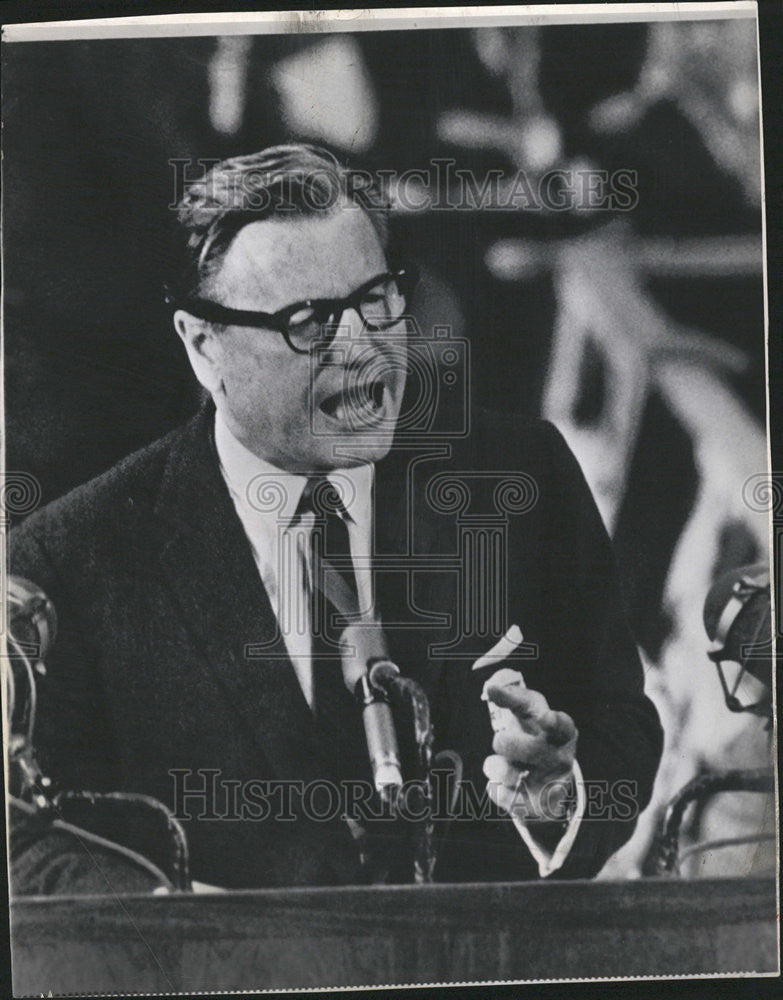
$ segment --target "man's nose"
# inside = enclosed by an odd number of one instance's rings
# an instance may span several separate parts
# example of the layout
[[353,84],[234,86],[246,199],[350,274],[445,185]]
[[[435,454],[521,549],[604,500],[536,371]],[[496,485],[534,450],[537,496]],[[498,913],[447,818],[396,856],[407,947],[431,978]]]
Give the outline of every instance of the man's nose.
[[343,336],[348,338],[352,341],[357,340],[367,335],[366,325],[357,308],[348,305],[337,320],[338,332],[338,336]]
[[337,323],[338,335],[350,340],[352,344],[359,342],[365,345],[372,344],[383,348],[393,341],[398,342],[402,328],[402,320],[379,329],[366,321],[355,307],[347,306]]
[[347,366],[356,355],[357,348],[361,348],[367,339],[365,324],[357,310],[352,307],[346,307],[343,312],[333,317],[331,329],[326,332],[328,347],[319,351],[319,364],[328,366],[332,365]]

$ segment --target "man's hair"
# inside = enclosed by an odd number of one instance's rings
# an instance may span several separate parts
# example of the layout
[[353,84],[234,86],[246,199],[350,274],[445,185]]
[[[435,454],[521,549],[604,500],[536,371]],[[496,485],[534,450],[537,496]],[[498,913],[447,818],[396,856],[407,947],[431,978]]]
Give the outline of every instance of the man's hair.
[[389,202],[369,172],[353,170],[344,166],[327,150],[312,145],[292,144],[270,147],[257,153],[226,159],[209,170],[203,178],[190,184],[176,210],[180,233],[186,239],[184,251],[178,254],[178,264],[168,283],[176,296],[195,296],[201,292],[206,281],[215,273],[235,236],[246,224],[271,218],[287,219],[331,213],[342,207],[358,206],[366,212],[385,251],[388,245]]

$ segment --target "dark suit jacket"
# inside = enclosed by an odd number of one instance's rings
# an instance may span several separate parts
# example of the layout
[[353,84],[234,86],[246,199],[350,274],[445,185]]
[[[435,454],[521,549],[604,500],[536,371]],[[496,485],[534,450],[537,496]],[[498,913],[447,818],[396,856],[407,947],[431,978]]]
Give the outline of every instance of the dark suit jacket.
[[[174,808],[174,771],[219,771],[217,800],[205,817],[186,821],[193,878],[226,887],[349,883],[361,880],[354,846],[343,822],[313,823],[294,809],[295,820],[227,819],[223,780],[309,780],[323,776],[313,719],[304,700],[249,547],[218,468],[211,436],[213,412],[209,406],[181,428],[28,518],[10,537],[11,571],[37,582],[56,604],[60,631],[40,688],[36,741],[43,770],[64,787],[144,792]],[[633,817],[648,801],[661,750],[661,731],[655,710],[643,693],[642,668],[624,618],[609,541],[578,465],[553,425],[476,412],[469,438],[423,447],[396,447],[376,468],[376,588],[394,660],[425,686],[432,703],[437,745],[457,749],[479,796],[485,787],[480,765],[491,751],[492,731],[480,691],[488,672],[472,675],[469,665],[515,622],[535,649],[519,665],[528,686],[544,692],[552,707],[571,713],[579,730],[578,761],[593,790],[591,808],[559,877],[591,877],[633,831]],[[439,880],[535,879],[538,868],[510,821],[494,816],[453,823],[437,869]],[[491,591],[500,607],[483,607],[479,565],[488,553],[495,561]],[[620,807],[609,811],[601,789],[619,788]],[[197,789],[209,778],[192,772],[185,785]],[[516,475],[517,493],[500,484]]]

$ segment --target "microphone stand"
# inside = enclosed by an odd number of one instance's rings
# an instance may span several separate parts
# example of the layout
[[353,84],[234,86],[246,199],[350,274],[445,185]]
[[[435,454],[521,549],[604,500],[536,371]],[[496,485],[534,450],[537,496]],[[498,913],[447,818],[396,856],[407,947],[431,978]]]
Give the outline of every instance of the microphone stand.
[[[56,630],[56,614],[50,601],[33,583],[11,576],[9,589],[10,627],[5,637],[9,652],[5,678],[7,727],[9,732],[8,757],[9,801],[42,830],[50,826],[93,841],[138,865],[163,875],[178,892],[192,891],[186,835],[180,823],[165,805],[152,797],[137,793],[63,789],[55,794],[52,780],[41,771],[33,743],[37,700],[36,675],[46,677],[44,656],[53,643]],[[167,871],[151,863],[144,854],[120,842],[118,838],[101,836],[100,821],[109,821],[113,831],[129,829],[140,818],[153,821],[161,829],[169,853],[164,863]],[[69,823],[69,816],[79,822]]]
[[[399,667],[389,659],[387,644],[380,620],[374,617],[361,617],[350,604],[348,597],[340,592],[338,582],[329,586],[328,598],[349,621],[340,638],[343,678],[350,692],[359,692],[362,703],[371,705],[373,701],[386,702],[397,711],[398,718],[404,710],[412,721],[417,783],[399,786],[394,793],[380,796],[394,818],[402,820],[401,805],[411,815],[410,805],[416,807],[416,816],[423,817],[414,843],[413,858],[413,882],[419,885],[433,882],[437,854],[435,840],[433,762],[440,760],[447,761],[454,778],[454,788],[450,804],[450,815],[462,778],[462,760],[455,751],[443,751],[433,758],[434,735],[428,698],[422,686],[410,678],[402,676]],[[418,793],[416,801],[407,800]]]
[[[677,873],[678,863],[680,830],[685,811],[691,803],[705,800],[720,792],[735,791],[766,793],[774,791],[774,772],[768,768],[754,769],[739,769],[709,773],[698,775],[686,784],[669,802],[653,850],[652,863],[654,875],[672,875]],[[740,838],[744,841],[751,841],[747,838]]]
[[424,819],[414,843],[413,860],[413,874],[415,884],[428,884],[433,882],[437,856],[435,841],[434,807],[435,803],[432,780],[433,765],[436,760],[449,758],[455,778],[454,799],[462,778],[462,760],[454,751],[445,751],[433,757],[434,730],[432,726],[429,702],[422,686],[412,679],[401,675],[397,666],[389,660],[383,659],[370,664],[369,677],[372,684],[388,694],[393,706],[408,708],[412,719],[417,771],[422,777],[421,799],[415,805],[424,812]]
[[[168,849],[168,855],[159,866],[170,880],[175,890],[179,892],[192,892],[189,870],[189,852],[184,829],[171,811],[157,799],[140,793],[122,792],[99,792],[65,789],[55,796],[52,805],[53,813],[67,821],[69,815],[75,812],[73,826],[91,830],[90,821],[108,820],[112,826],[122,825],[128,827],[142,819],[150,821],[150,829],[155,823],[162,832],[162,839]],[[148,852],[134,849],[117,842],[126,852],[146,859]],[[114,842],[116,838],[110,836],[109,843]]]
[[379,661],[370,670],[370,682],[389,692],[393,705],[408,707],[412,718],[414,742],[417,756],[417,772],[423,776],[423,787],[420,801],[415,804],[423,810],[425,818],[415,842],[413,861],[414,883],[419,884],[432,883],[436,857],[434,842],[433,799],[431,783],[432,749],[434,735],[431,723],[429,703],[423,688],[410,678],[403,677],[390,661]]

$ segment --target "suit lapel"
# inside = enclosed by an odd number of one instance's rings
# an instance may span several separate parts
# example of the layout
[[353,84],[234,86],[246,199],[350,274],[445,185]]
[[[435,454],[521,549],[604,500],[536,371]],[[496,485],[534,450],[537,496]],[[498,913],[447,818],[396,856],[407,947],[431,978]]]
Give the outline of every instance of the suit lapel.
[[156,506],[156,514],[167,526],[160,557],[163,571],[197,647],[203,650],[209,670],[232,705],[241,724],[261,750],[278,778],[308,780],[318,776],[314,722],[301,690],[244,532],[220,473],[211,434],[214,410],[208,406],[188,425],[171,453]]
[[[453,632],[453,626],[426,623],[426,613],[456,614],[457,605],[457,577],[453,572],[434,572],[431,564],[421,567],[415,575],[412,571],[418,560],[430,555],[448,555],[453,544],[444,525],[437,518],[426,497],[426,484],[442,467],[450,452],[436,445],[425,448],[394,448],[387,458],[377,464],[375,480],[375,555],[379,568],[376,572],[376,602],[386,629],[391,654],[404,673],[417,679],[432,694],[443,663],[431,657],[428,651],[432,644],[446,641]],[[396,572],[383,572],[384,563],[400,567]]]
[[[234,708],[239,721],[280,779],[313,780],[325,773],[312,714],[303,695],[243,529],[221,475],[212,437],[214,410],[209,404],[186,426],[172,448],[154,511],[163,530],[160,557],[163,573],[194,640],[194,647],[203,651],[208,670]],[[438,455],[415,466],[422,450],[396,448],[376,466],[374,497],[375,515],[374,556],[382,564],[385,558],[398,567],[397,572],[379,573],[376,599],[384,622],[408,622],[420,615],[410,603],[431,612],[457,612],[456,578],[453,573],[420,572],[413,603],[411,597],[412,574],[402,567],[429,553],[448,554],[451,540],[425,498],[426,483],[447,457]],[[404,672],[419,679],[432,693],[443,663],[428,656],[428,645],[449,639],[454,627],[428,625],[388,629],[390,650]]]

